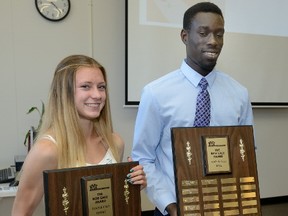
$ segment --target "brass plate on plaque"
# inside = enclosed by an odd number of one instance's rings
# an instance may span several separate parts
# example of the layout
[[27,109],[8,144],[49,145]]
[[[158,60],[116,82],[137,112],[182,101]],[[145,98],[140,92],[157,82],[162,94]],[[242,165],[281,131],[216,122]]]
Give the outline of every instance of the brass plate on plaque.
[[216,137],[204,136],[202,146],[203,144],[205,163],[205,173],[208,174],[230,173],[231,171],[230,159],[229,142],[228,137],[226,136],[220,137],[222,136]]
[[112,185],[112,176],[111,174],[109,175],[100,175],[84,177],[81,178],[81,187],[83,199],[82,200],[83,212],[85,216],[95,216],[93,215],[101,216],[105,216],[107,215],[112,216],[114,215],[113,208],[113,198],[112,194],[113,190]]
[[[177,201],[177,207],[178,215],[254,215],[261,216],[259,188],[253,130],[253,126],[228,126],[220,127],[216,127],[205,127],[201,128],[187,127],[171,128],[171,133],[174,164],[175,182]],[[187,206],[187,203],[192,202],[191,196],[193,199],[193,205]]]
[[131,168],[139,164],[138,162],[126,162],[122,163],[73,168],[49,170],[43,172],[44,180],[44,192],[46,216],[71,216],[75,215],[80,216],[107,216],[105,215],[114,216],[141,216],[141,209],[140,186],[127,183],[126,177]]

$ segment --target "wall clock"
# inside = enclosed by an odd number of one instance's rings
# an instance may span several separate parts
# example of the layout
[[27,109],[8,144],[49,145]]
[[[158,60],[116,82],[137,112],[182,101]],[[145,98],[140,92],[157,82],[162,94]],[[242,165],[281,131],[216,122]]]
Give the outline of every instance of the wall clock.
[[70,5],[70,0],[35,0],[35,5],[37,9],[41,16],[50,21],[59,21],[64,19],[65,18],[66,18],[70,11],[71,3]]

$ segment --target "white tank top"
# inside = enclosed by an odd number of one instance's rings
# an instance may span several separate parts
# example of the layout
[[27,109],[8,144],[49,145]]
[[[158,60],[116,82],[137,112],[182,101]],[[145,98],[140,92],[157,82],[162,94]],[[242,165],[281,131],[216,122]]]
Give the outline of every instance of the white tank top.
[[[117,163],[117,162],[112,153],[109,147],[105,155],[101,161],[97,164],[92,164],[86,163],[87,166],[97,165],[101,165],[110,164]],[[43,139],[47,139],[49,140],[57,145],[57,143],[55,139],[50,135],[44,135],[40,138]]]

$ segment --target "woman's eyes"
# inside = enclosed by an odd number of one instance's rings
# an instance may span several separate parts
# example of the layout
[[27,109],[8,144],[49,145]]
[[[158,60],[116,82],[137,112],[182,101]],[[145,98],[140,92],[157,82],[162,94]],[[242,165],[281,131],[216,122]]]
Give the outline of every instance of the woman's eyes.
[[90,87],[90,85],[81,85],[81,88],[85,89],[89,89]]
[[106,90],[106,85],[102,85],[98,86],[98,88],[102,90]]
[[[92,85],[87,84],[79,86],[83,89],[88,90],[92,88]],[[96,87],[100,90],[106,90],[106,85],[99,85]]]

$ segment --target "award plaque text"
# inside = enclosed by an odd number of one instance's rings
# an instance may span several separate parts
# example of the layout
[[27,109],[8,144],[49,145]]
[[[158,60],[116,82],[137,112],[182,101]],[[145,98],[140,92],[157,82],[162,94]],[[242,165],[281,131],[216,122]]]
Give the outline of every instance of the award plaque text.
[[97,216],[141,216],[141,208],[140,185],[132,185],[127,180],[127,176],[132,168],[139,164],[138,162],[124,162],[120,163],[72,168],[63,169],[47,170],[43,172],[44,182],[44,188],[45,208],[46,216]]
[[225,137],[203,137],[203,150],[205,159],[205,173],[208,174],[214,174],[227,173],[231,172],[230,157],[229,145],[229,141],[227,136],[223,136]]
[[215,216],[246,215],[261,216],[259,188],[253,130],[253,126],[226,126],[224,127],[202,127],[196,128],[192,127],[172,128],[171,131],[173,154],[175,179],[175,185],[177,200],[177,207],[178,215],[185,216]]
[[109,175],[99,175],[86,177],[82,177],[81,180],[81,188],[83,197],[82,201],[83,209],[83,214],[89,216],[105,216],[107,215],[112,216],[114,215],[113,211],[112,180],[112,176],[111,174]]

